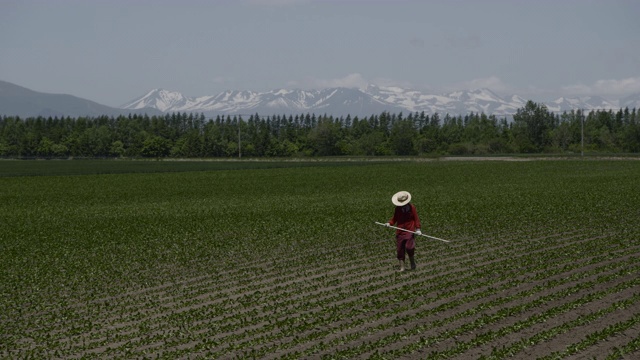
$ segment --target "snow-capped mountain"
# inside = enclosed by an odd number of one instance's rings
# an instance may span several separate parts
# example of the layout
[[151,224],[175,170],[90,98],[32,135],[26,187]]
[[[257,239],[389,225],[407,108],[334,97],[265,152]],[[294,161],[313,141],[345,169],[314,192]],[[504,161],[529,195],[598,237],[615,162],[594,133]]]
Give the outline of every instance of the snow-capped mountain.
[[640,93],[637,93],[624,98],[620,100],[620,108],[639,109],[640,109]]
[[[430,94],[422,91],[393,87],[383,87],[370,85],[363,89],[347,88],[331,88],[319,90],[294,90],[280,89],[264,92],[240,91],[226,91],[216,95],[190,98],[179,93],[160,89],[155,89],[141,97],[121,106],[124,109],[154,108],[164,112],[188,112],[203,113],[209,116],[221,114],[264,114],[262,115],[312,113],[339,116],[368,116],[386,111],[392,113],[424,112],[430,115],[434,113],[456,115],[464,115],[472,112],[500,116],[511,116],[526,105],[527,100],[517,95],[502,97],[488,89],[465,90],[441,94]],[[562,97],[556,100],[544,103],[551,112],[562,112],[577,109],[591,110],[598,109],[618,109],[619,105],[633,107],[640,105],[640,94],[617,101],[609,101],[600,97],[568,98]]]
[[514,113],[526,104],[526,100],[516,96],[512,97],[507,101],[488,89],[481,89],[466,91],[458,91],[446,94],[437,95],[427,94],[414,90],[407,90],[395,87],[383,88],[379,88],[375,86],[369,86],[366,91],[379,101],[383,103],[390,103],[407,111],[414,112],[424,112],[428,114],[436,113],[458,115],[458,114],[481,113],[499,115],[509,115]]
[[[293,90],[281,89],[264,92],[242,91],[227,91],[211,96],[188,97],[178,92],[156,89],[117,108],[110,107],[70,95],[42,93],[0,80],[0,115],[25,117],[40,116],[115,116],[133,114],[157,115],[174,112],[203,113],[208,116],[243,114],[258,114],[266,116],[311,113],[318,115],[351,116],[366,117],[379,114],[385,111],[396,114],[422,112],[429,115],[435,114],[465,115],[472,112],[509,118],[526,105],[527,100],[517,95],[501,97],[489,89],[466,90],[440,94],[433,94],[422,91],[401,88],[370,85],[361,89],[339,87],[319,90]],[[530,98],[535,102],[545,104],[549,110],[558,113],[579,109],[588,110],[603,109],[616,111],[623,108],[640,109],[640,92],[618,100],[608,100],[598,96],[582,97],[561,97],[553,101],[541,102]]]
[[551,102],[545,104],[550,111],[557,112],[562,112],[580,109],[588,110],[607,109],[619,109],[618,101],[609,101],[601,97],[593,96],[578,98],[569,98],[561,97]]
[[155,108],[163,112],[170,111],[175,108],[183,108],[189,105],[189,100],[181,94],[177,92],[173,92],[160,89],[155,89],[142,96],[120,107],[126,109]]
[[375,114],[385,111],[403,111],[402,107],[396,107],[389,103],[375,99],[370,95],[356,89],[342,88],[333,88],[313,91],[279,89],[266,92],[238,91],[226,91],[216,95],[191,98],[185,97],[181,93],[160,89],[155,89],[143,96],[121,106],[124,109],[138,109],[148,107],[152,107],[165,112],[201,112],[208,115],[227,114],[274,114],[312,112],[320,114],[337,115],[368,115]]

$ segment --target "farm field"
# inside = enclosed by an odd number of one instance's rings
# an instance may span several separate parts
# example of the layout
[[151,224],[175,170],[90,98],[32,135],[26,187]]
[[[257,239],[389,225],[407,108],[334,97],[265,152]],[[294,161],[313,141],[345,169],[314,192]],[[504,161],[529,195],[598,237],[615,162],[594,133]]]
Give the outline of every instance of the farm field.
[[[155,162],[142,172],[138,162],[0,162],[0,358],[201,359],[208,358],[445,359],[559,358],[640,359],[640,161],[631,159],[607,160],[584,159],[529,161],[461,161],[316,163],[269,166],[243,163],[238,167],[211,162]],[[417,270],[398,273],[392,231],[373,223],[387,221],[392,215],[391,195],[400,190],[411,191],[426,234],[448,239],[449,243],[417,238]]]

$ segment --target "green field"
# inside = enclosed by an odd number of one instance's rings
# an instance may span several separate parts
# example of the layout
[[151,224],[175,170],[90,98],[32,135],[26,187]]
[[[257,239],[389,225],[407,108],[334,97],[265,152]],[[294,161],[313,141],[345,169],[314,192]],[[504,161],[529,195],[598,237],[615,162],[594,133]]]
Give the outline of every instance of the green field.
[[[0,358],[388,358],[566,358],[640,358],[640,160],[524,159],[518,161],[278,162],[52,161],[0,161]],[[373,223],[387,221],[392,215],[391,195],[400,190],[411,191],[426,233],[452,241],[448,243],[419,238],[416,252],[418,270],[398,274],[391,231]]]

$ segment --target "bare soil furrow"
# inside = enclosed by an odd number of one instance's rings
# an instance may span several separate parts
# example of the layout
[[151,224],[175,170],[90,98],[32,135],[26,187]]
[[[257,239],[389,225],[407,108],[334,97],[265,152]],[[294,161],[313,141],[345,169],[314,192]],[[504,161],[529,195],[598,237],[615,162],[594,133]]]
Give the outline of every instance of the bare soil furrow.
[[[413,319],[404,319],[398,322],[403,324],[399,327],[378,328],[378,333],[368,337],[366,341],[382,341],[384,344],[384,339],[389,337],[393,338],[396,334],[404,334],[416,324],[415,329],[419,330],[414,336],[414,338],[407,338],[407,341],[397,340],[393,341],[395,347],[401,348],[403,343],[411,344],[423,337],[427,337],[430,333],[433,336],[451,331],[451,329],[464,329],[470,322],[477,321],[484,315],[483,311],[473,311],[468,315],[473,317],[471,318],[466,317],[449,322],[444,322],[448,325],[441,327],[435,327],[437,323],[442,322],[442,319],[432,319],[433,313],[427,309],[425,314],[426,318],[418,311],[412,315]],[[581,279],[561,286],[557,286],[532,294],[527,294],[527,298],[544,299],[555,294],[559,297],[563,298],[567,296],[564,292],[587,281],[587,279]],[[469,306],[479,306],[476,304],[461,304],[462,308],[458,310],[454,309],[449,309],[443,314],[449,314],[455,317],[455,312],[474,308]],[[346,346],[345,349],[361,346],[366,342],[364,341],[358,341],[357,343]],[[515,299],[516,306],[522,306],[522,300]],[[432,320],[427,326],[423,323],[428,319]],[[446,339],[442,339],[437,343],[440,345]],[[460,331],[458,337],[466,332]],[[577,292],[579,289],[575,289],[571,292]],[[382,339],[378,338],[382,333]],[[408,322],[403,320],[409,320],[409,324]],[[534,299],[529,300],[534,302]],[[481,325],[485,322],[480,322]]]
[[[348,332],[358,331],[362,331],[364,325],[360,324],[353,324],[357,320],[350,316],[348,318],[353,320],[351,322],[353,326],[350,327],[347,333],[336,331],[329,331],[330,335],[327,335],[327,337],[323,337],[323,341],[325,344],[329,344],[334,336],[337,339],[343,338],[349,336]],[[415,316],[415,310],[408,310],[409,315],[403,316],[403,313],[394,314],[395,318],[400,317],[402,318]],[[390,321],[388,316],[382,316],[385,322],[389,322]],[[370,318],[365,326],[373,325]],[[453,301],[450,299],[445,299],[443,302],[445,303]],[[297,334],[297,338],[302,338],[304,334]],[[460,303],[463,304],[467,303],[467,300]],[[431,304],[432,308],[438,304]],[[451,308],[447,311],[453,311]],[[378,327],[380,326],[378,323]]]
[[[474,357],[474,354],[464,354],[470,349],[474,349],[495,338],[500,338],[503,332],[509,332],[515,329],[526,328],[526,321],[500,328],[494,333],[483,331],[476,332],[475,328],[480,330],[499,325],[492,322],[492,315],[460,324],[459,328],[449,329],[441,329],[438,334],[428,338],[427,334],[411,335],[406,336],[404,349],[397,341],[389,345],[391,352],[387,355],[395,358],[402,356],[424,356],[449,358],[458,355],[462,358]],[[532,319],[536,319],[539,314],[544,314],[537,321],[543,321],[547,313],[555,313],[558,308],[551,308],[547,305],[534,304],[530,305],[520,303],[517,308],[524,306],[529,310],[534,309]],[[516,312],[509,316],[515,316],[519,319],[527,319],[527,314]],[[625,289],[638,284],[635,280],[630,283],[620,283]],[[562,299],[563,303],[558,306],[574,307],[573,303]],[[580,303],[584,300],[572,297],[575,304]],[[588,298],[595,294],[582,294]],[[572,311],[565,307],[564,311]],[[601,292],[594,295],[600,296]],[[500,311],[512,311],[506,309]]]
[[[223,278],[217,278],[214,280],[203,281],[204,277],[199,277],[194,281],[187,280],[170,285],[178,295],[184,298],[192,296],[184,293],[187,289],[193,291],[194,286],[188,287],[189,283],[197,282],[197,288],[205,288],[210,292],[220,289],[233,289],[234,293],[243,292],[250,286],[256,287],[255,291],[265,292],[271,288],[261,288],[258,286],[265,284],[281,287],[286,287],[300,281],[305,281],[312,282],[315,278],[328,277],[346,272],[353,272],[362,271],[362,269],[357,269],[368,259],[352,259],[350,265],[354,268],[344,268],[344,262],[336,262],[334,269],[331,271],[331,265],[325,265],[326,271],[322,272],[322,275],[308,275],[314,273],[320,273],[315,269],[309,269],[301,275],[299,271],[291,271],[297,275],[290,275],[289,279],[283,279],[276,276],[271,276],[266,280],[255,279],[252,277],[250,281],[251,285],[235,286],[229,280],[233,278],[234,274],[227,275]],[[160,302],[165,302],[173,295],[169,294],[165,296],[161,293],[153,295],[153,300]],[[477,257],[480,254],[467,254],[463,258]],[[133,303],[132,307],[141,303],[128,298],[128,301]],[[375,258],[369,262],[379,262],[380,258]],[[210,288],[212,283],[218,284],[217,288]],[[456,258],[449,258],[449,263],[456,261]],[[568,240],[568,238],[561,238],[562,242]],[[133,311],[133,308],[127,308],[128,311]],[[142,304],[147,299],[142,298]],[[220,296],[225,297],[223,292]],[[246,277],[247,273],[242,275]],[[489,253],[492,249],[487,250]]]
[[[640,358],[640,326],[636,325],[618,334],[614,335],[613,339],[604,340],[611,346],[605,346],[609,349],[606,358],[608,360],[628,360]],[[595,346],[588,350],[583,354],[586,356],[590,356],[589,354],[593,352],[594,347],[597,351],[599,346]],[[601,351],[597,355],[603,354]]]
[[[619,292],[607,294],[603,297],[579,304],[571,308],[548,317],[542,314],[543,309],[521,314],[520,318],[535,319],[539,317],[536,323],[529,327],[519,328],[517,324],[525,321],[521,320],[505,322],[504,324],[495,324],[487,328],[479,337],[492,332],[502,335],[494,340],[476,347],[470,352],[463,353],[455,358],[462,359],[471,357],[476,358],[483,356],[491,358],[518,355],[516,356],[536,357],[541,354],[540,349],[549,350],[551,342],[556,341],[566,343],[569,332],[576,327],[581,326],[580,319],[585,319],[584,322],[590,323],[601,317],[611,317],[619,309],[630,309],[640,302],[640,297],[634,287],[627,287]],[[547,305],[546,308],[557,308],[568,302],[554,301]],[[503,335],[499,332],[509,332]]]
[[[214,278],[208,278],[204,276],[198,276],[191,278],[186,278],[166,284],[151,287],[134,291],[128,297],[124,294],[110,297],[90,302],[77,302],[73,304],[64,301],[65,308],[60,311],[71,312],[81,317],[82,309],[86,309],[86,317],[91,319],[109,313],[109,309],[118,309],[120,313],[135,312],[142,308],[146,308],[149,303],[154,304],[168,302],[167,298],[173,296],[177,298],[187,299],[197,296],[205,296],[220,289],[233,289],[235,293],[247,291],[248,286],[254,286],[258,287],[267,281],[271,284],[288,285],[287,281],[296,281],[302,277],[290,274],[288,280],[281,274],[275,273],[274,269],[259,269],[266,280],[256,278],[255,272],[250,269],[244,269],[242,274],[238,277],[238,272],[218,273],[213,274]],[[234,279],[251,277],[250,284],[240,288],[234,285]],[[312,264],[324,264],[327,276],[335,274],[327,263],[316,262]],[[534,238],[533,242],[547,239],[558,234]],[[345,269],[336,264],[333,271],[339,272]],[[199,289],[205,289],[197,295],[191,295]],[[21,313],[22,317],[27,320],[28,314]],[[121,315],[115,315],[116,320],[121,321]],[[218,284],[218,288],[211,288],[212,283]],[[319,269],[308,269],[312,272]],[[219,297],[224,298],[223,292]],[[381,261],[374,258],[374,262]],[[109,323],[108,320],[101,323]],[[469,257],[474,256],[466,253]],[[332,253],[330,250],[325,253]]]
[[[198,307],[201,300],[207,301],[209,304],[223,301],[224,299],[229,300],[237,299],[242,296],[242,289],[232,289],[228,291],[237,294],[228,296],[224,293],[217,293],[215,297],[219,300],[212,300],[210,294],[215,292],[211,290],[205,290],[202,295],[189,298],[189,294],[183,295],[183,297],[189,300],[185,300],[196,304],[195,307]],[[153,303],[163,304],[163,308],[174,309],[180,305],[175,303],[167,303],[167,298],[152,298]],[[324,286],[325,290],[329,292],[333,291],[334,289],[345,285],[345,283],[340,281],[340,285],[332,286]],[[342,273],[349,273],[354,272],[354,268],[342,268],[342,271],[336,270]],[[282,284],[278,284],[279,288],[283,288],[290,287],[292,283],[286,283]],[[147,309],[150,301],[135,302],[142,307],[142,304],[146,304]],[[126,308],[127,313],[134,313],[136,309],[130,308]],[[361,266],[362,263],[354,261],[352,266]],[[294,289],[301,293],[305,293],[306,289]],[[187,310],[190,308],[183,303],[183,308]],[[311,280],[306,280],[310,283],[313,283],[312,278]],[[266,292],[266,290],[259,290],[256,291]],[[142,314],[138,313],[136,314],[139,316]],[[359,269],[355,272],[363,270]],[[105,323],[109,323],[108,319]]]
[[[205,302],[210,302],[211,298],[204,297],[200,299],[198,298],[197,297],[194,301],[194,308],[197,308],[202,307],[202,303]],[[192,309],[188,307],[184,308],[180,308],[178,304],[170,304],[165,307],[168,309],[174,309],[175,311],[176,307],[180,312],[181,310],[188,311]],[[128,325],[133,326],[135,326],[141,322],[139,320],[135,320]],[[337,289],[338,288],[343,287],[343,285],[335,285]],[[146,319],[148,320],[146,321],[158,319],[156,318],[150,318],[152,319]],[[87,337],[83,337],[84,340]],[[116,329],[110,329],[113,330],[118,330]],[[187,298],[189,297],[187,293]],[[590,241],[588,240],[583,240],[586,241]],[[357,266],[359,265],[355,265],[353,266]],[[566,245],[566,243],[563,244]],[[382,279],[382,277],[379,278]],[[360,268],[355,268],[358,269]],[[303,291],[305,290],[304,288]]]
[[[580,324],[577,326],[569,328],[560,336],[555,337],[546,341],[527,348],[523,353],[526,356],[543,357],[562,352],[583,340],[591,334],[588,328],[605,329],[609,326],[626,321],[640,314],[640,301],[636,300],[630,307],[620,307],[614,311]],[[579,314],[573,314],[576,318],[580,316],[585,316],[592,312],[596,312],[606,308],[617,301],[623,300],[631,296],[627,290],[626,294],[613,294],[610,299],[597,304],[592,304],[584,309],[585,311]],[[598,342],[599,348],[603,351],[599,354],[607,354],[615,345],[606,343],[608,341]],[[613,328],[610,333],[604,334],[604,339],[612,338],[620,333]],[[595,349],[591,349],[588,351],[582,351],[576,354],[571,355],[584,358],[590,358],[585,355]],[[569,322],[573,319],[568,318],[563,322],[558,322],[558,326]],[[632,295],[638,296],[637,289],[633,289]],[[622,339],[621,343],[626,343],[630,338]]]

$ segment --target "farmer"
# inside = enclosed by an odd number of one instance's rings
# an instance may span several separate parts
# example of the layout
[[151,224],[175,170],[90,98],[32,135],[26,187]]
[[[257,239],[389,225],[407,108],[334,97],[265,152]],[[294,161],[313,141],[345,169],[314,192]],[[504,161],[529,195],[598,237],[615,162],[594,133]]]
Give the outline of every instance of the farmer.
[[[392,203],[396,206],[393,217],[385,225],[390,226],[394,226],[414,232],[419,235],[421,234],[421,226],[416,207],[410,203],[411,199],[411,193],[404,191],[400,191],[392,196]],[[396,235],[397,257],[400,267],[399,271],[405,271],[405,252],[409,257],[411,266],[411,270],[415,270],[416,266],[414,257],[415,245],[415,237],[413,233],[396,229]]]

